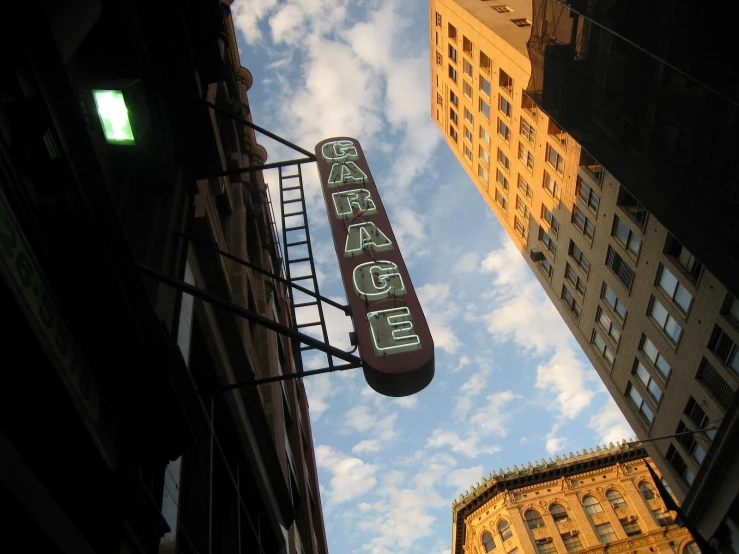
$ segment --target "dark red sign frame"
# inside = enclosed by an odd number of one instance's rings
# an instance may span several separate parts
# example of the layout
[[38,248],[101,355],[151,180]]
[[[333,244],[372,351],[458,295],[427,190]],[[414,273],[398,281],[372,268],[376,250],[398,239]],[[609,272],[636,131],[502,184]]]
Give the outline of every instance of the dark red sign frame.
[[[389,221],[359,142],[351,137],[336,137],[320,142],[315,149],[324,198],[346,294],[351,309],[366,381],[373,389],[382,394],[396,397],[414,394],[427,386],[433,378],[435,370],[433,340]],[[373,262],[392,267],[402,281],[393,281],[403,293],[377,299],[359,295],[355,286],[355,269],[362,264],[373,268]],[[351,216],[339,217],[333,194],[358,189],[366,190],[375,208],[366,212],[353,211],[350,204]],[[387,238],[393,245],[380,248],[364,247],[371,240],[366,233],[358,233],[357,228],[372,229],[371,223],[380,231],[378,243]],[[351,231],[354,244],[358,236],[365,238],[359,251],[353,250],[353,255],[347,255],[346,248],[352,250],[347,241],[351,225],[356,225]],[[324,144],[333,153],[328,160],[324,158]],[[389,314],[404,314],[405,324]],[[380,327],[385,321],[392,321],[391,326]],[[349,140],[353,145],[334,145]],[[408,328],[408,319],[412,324],[412,330]],[[338,163],[345,167],[333,167]]]

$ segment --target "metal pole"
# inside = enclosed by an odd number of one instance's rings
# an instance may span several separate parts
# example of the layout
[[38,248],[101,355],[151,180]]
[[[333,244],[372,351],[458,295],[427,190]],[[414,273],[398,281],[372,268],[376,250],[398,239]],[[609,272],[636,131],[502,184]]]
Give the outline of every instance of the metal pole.
[[362,365],[350,364],[336,366],[287,374],[248,381],[239,383],[235,383],[217,387],[210,389],[198,390],[200,394],[230,391],[236,389],[292,379],[300,378],[337,371],[343,371],[360,367]]
[[273,162],[261,165],[246,167],[242,167],[213,172],[208,172],[208,175],[196,178],[196,180],[217,177],[223,177],[239,173],[253,172],[276,168],[305,164],[306,163],[313,163],[316,159],[304,158],[276,162]]

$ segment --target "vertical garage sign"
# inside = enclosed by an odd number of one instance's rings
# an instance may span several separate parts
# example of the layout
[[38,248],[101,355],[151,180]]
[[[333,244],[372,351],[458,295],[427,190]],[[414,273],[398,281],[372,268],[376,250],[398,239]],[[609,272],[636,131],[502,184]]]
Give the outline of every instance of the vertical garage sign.
[[430,383],[434,374],[434,345],[428,326],[361,147],[356,139],[342,137],[324,140],[315,147],[323,191],[340,268],[356,331],[365,377],[369,385],[379,393],[390,396],[406,396],[420,391]]

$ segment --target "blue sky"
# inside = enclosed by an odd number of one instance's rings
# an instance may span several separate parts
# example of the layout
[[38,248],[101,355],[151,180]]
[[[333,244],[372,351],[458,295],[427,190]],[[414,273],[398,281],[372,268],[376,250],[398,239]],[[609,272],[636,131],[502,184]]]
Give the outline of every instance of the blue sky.
[[[634,435],[527,266],[451,152],[430,117],[427,3],[419,0],[254,0],[236,0],[232,7],[243,63],[255,78],[249,94],[254,122],[311,150],[318,141],[334,136],[353,136],[361,142],[436,343],[436,377],[420,394],[402,399],[384,398],[367,387],[360,369],[306,379],[329,547],[332,554],[447,553],[451,544],[451,500],[492,471],[629,437]],[[311,231],[323,295],[345,300],[315,166],[305,166]],[[329,309],[327,313],[332,343],[348,349],[349,319]],[[266,137],[259,140],[269,151],[269,162],[298,156]],[[274,200],[278,199],[276,173],[267,172]],[[305,361],[308,367],[322,367],[326,362],[316,356]]]

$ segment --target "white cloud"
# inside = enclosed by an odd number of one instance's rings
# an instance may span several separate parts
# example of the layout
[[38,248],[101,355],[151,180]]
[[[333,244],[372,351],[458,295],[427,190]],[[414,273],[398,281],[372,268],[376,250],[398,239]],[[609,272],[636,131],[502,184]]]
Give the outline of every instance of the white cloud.
[[477,428],[482,435],[491,435],[501,437],[505,437],[508,431],[506,423],[507,417],[505,410],[508,403],[521,397],[510,391],[503,391],[494,393],[486,397],[486,401],[480,409],[470,418],[470,422]]
[[452,371],[455,373],[460,371],[469,364],[471,360],[468,356],[464,355],[462,355],[459,359],[458,363]]
[[383,446],[389,441],[399,436],[395,426],[397,419],[397,413],[393,412],[389,413],[371,409],[369,405],[358,405],[348,410],[344,415],[342,419],[343,425],[353,431],[360,433],[368,433],[380,441]]
[[626,420],[613,399],[608,395],[600,411],[590,419],[588,426],[598,434],[600,443],[606,445],[612,442],[616,444],[623,440],[636,435]]
[[322,414],[329,409],[329,404],[328,400],[338,392],[338,385],[337,380],[332,378],[331,374],[319,374],[303,380],[308,400],[311,420],[315,422],[319,420]]
[[277,0],[261,0],[258,2],[240,1],[236,2],[231,5],[231,11],[235,28],[240,32],[248,44],[252,45],[262,41],[263,37],[258,25],[260,21],[268,15],[277,4]]
[[504,237],[502,248],[490,252],[481,264],[483,271],[494,274],[493,282],[494,286],[493,299],[497,305],[485,318],[488,332],[499,342],[512,341],[526,352],[540,356],[549,356],[548,360],[537,367],[536,387],[554,394],[555,406],[561,418],[572,419],[590,405],[595,392],[589,385],[597,380],[595,373],[583,358],[568,328],[534,277],[520,254],[509,238]]
[[456,270],[462,273],[471,273],[477,270],[480,264],[479,255],[475,252],[468,252],[461,257],[454,266]]
[[404,397],[395,398],[391,401],[400,407],[408,409],[416,407],[418,404],[418,396],[408,396]]
[[483,469],[481,465],[462,469],[457,469],[448,473],[445,480],[446,484],[453,486],[455,490],[455,494],[458,494],[462,491],[467,490],[477,482],[481,480],[483,473]]
[[459,311],[455,303],[449,300],[450,285],[446,283],[430,283],[417,288],[416,292],[422,307],[433,338],[435,347],[450,353],[456,352],[460,346],[461,342],[452,328],[453,320]]
[[376,465],[368,464],[358,458],[345,455],[326,445],[320,445],[315,450],[317,464],[319,468],[329,471],[332,476],[326,493],[328,504],[337,504],[358,498],[373,488],[378,483],[375,475],[378,469]]
[[555,423],[550,430],[546,437],[545,450],[550,454],[554,454],[558,453],[562,451],[566,443],[565,438],[557,435],[561,427],[561,423]]
[[451,447],[452,452],[462,453],[468,457],[473,458],[481,454],[492,454],[501,450],[500,446],[488,444],[487,442],[481,444],[481,437],[477,434],[471,433],[466,439],[462,439],[457,432],[446,430],[436,429],[427,440],[427,446],[431,448],[441,448],[446,446]]
[[377,440],[363,440],[358,443],[352,448],[352,452],[357,453],[362,453],[364,452],[373,453],[377,452],[381,450],[381,443]]

